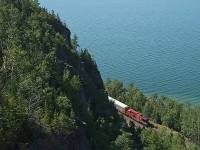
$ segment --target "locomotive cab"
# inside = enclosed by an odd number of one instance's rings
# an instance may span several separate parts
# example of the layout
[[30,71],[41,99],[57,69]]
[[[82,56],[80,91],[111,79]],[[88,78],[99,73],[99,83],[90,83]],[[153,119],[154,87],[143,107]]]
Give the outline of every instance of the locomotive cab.
[[135,110],[131,108],[127,105],[109,96],[108,95],[108,100],[113,103],[114,103],[115,108],[121,113],[127,116],[135,121],[140,123],[146,126],[147,126],[151,123],[149,123],[149,119],[145,117]]

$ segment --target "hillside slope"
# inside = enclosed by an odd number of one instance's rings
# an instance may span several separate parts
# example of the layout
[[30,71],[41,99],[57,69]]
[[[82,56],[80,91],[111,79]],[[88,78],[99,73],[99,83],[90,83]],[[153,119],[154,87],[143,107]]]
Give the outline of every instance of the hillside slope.
[[0,130],[0,143],[2,149],[84,149],[108,149],[110,142],[114,140],[119,133],[120,123],[118,115],[112,104],[108,102],[107,97],[99,71],[95,62],[87,50],[77,51],[77,38],[70,40],[70,31],[53,12],[49,14],[46,9],[39,7],[37,1],[25,0],[2,0],[0,4],[0,65],[1,69],[0,74]]
[[[120,81],[107,79],[104,86],[100,73],[94,60],[91,56],[87,49],[76,49],[79,47],[77,35],[71,38],[70,31],[67,27],[54,12],[48,13],[45,8],[41,8],[36,0],[0,0],[0,149],[11,149],[16,150],[20,149],[31,150],[52,150],[56,149],[63,150],[129,150],[133,149],[142,150],[158,150],[162,149],[169,150],[196,150],[200,148],[193,144],[187,144],[183,136],[164,132],[159,132],[142,128],[136,129],[132,127],[128,127],[120,116],[112,103],[109,103],[107,92],[112,96],[116,98],[148,116],[158,123],[161,123],[182,132],[191,138],[192,136],[195,144],[199,144],[199,123],[193,121],[195,116],[199,120],[197,115],[200,109],[188,109],[182,113],[182,105],[163,97],[157,101],[158,98],[154,96],[148,99],[139,89],[132,84],[126,89]],[[186,121],[181,124],[181,117],[184,117]]]

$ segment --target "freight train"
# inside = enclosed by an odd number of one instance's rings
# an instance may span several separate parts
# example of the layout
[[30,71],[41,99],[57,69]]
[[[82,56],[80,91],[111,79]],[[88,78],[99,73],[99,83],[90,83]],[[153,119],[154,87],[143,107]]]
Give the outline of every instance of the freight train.
[[109,101],[113,102],[117,110],[121,113],[129,117],[135,121],[141,123],[143,125],[148,126],[150,125],[149,120],[149,119],[143,116],[135,110],[131,108],[129,108],[129,106],[109,96],[108,97]]

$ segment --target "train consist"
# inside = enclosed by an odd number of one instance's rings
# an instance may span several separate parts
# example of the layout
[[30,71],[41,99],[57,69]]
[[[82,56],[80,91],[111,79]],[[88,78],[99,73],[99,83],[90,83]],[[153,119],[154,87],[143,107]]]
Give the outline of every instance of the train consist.
[[123,114],[129,117],[137,122],[138,122],[146,126],[147,126],[151,123],[149,123],[149,119],[145,117],[140,114],[135,110],[131,108],[129,108],[129,106],[109,96],[108,97],[109,101],[113,102],[117,110]]

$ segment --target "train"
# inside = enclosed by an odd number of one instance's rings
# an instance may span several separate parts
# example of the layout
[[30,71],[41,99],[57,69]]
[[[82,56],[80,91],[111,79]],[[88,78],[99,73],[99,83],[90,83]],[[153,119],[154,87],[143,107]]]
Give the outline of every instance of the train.
[[119,112],[127,116],[137,122],[145,126],[149,126],[150,125],[149,120],[149,119],[145,117],[135,110],[131,108],[127,105],[109,96],[108,97],[109,101],[114,103],[114,105]]

